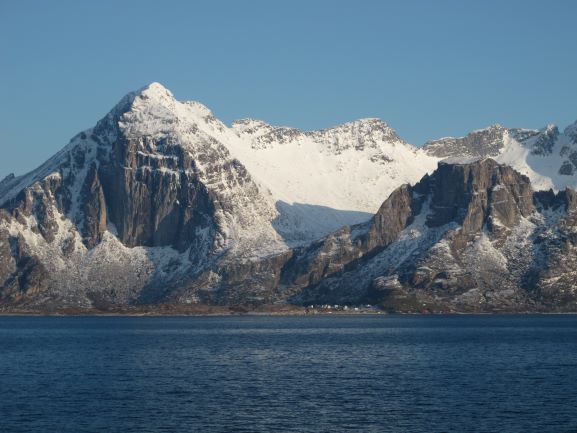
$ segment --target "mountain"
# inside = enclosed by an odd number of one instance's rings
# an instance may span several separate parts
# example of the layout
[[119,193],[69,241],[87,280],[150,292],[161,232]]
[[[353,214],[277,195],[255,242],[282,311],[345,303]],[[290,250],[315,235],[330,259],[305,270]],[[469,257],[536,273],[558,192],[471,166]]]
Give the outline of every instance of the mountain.
[[359,223],[367,220],[375,213],[385,197],[402,183],[415,183],[424,173],[433,171],[439,159],[427,155],[422,151],[404,142],[391,127],[377,119],[363,119],[332,128],[313,132],[304,132],[291,128],[271,126],[259,121],[243,120],[234,122],[232,128],[241,138],[229,137],[222,139],[255,177],[270,190],[280,214],[275,225],[291,246],[312,241],[345,225]]
[[358,227],[349,232],[343,231],[336,239],[326,238],[321,245],[302,253],[302,257],[311,256],[311,251],[327,251],[302,260],[308,263],[320,260],[338,270],[323,275],[297,295],[296,301],[303,303],[333,302],[376,303],[394,311],[575,311],[577,307],[577,193],[571,188],[558,193],[532,190],[529,179],[512,168],[489,158],[462,164],[441,162],[437,170],[413,186],[403,185],[393,192],[364,231]]
[[44,310],[66,307],[93,308],[162,303],[181,304],[256,305],[278,303],[374,303],[398,311],[435,310],[492,311],[575,310],[574,266],[575,262],[575,192],[534,192],[530,180],[559,180],[540,165],[528,177],[497,161],[521,154],[521,169],[535,158],[557,164],[557,155],[571,162],[577,127],[564,132],[517,130],[493,127],[460,139],[441,139],[420,149],[405,143],[389,125],[377,119],[363,119],[328,129],[307,132],[249,119],[236,121],[229,128],[198,102],[178,102],[166,88],[156,82],[126,96],[94,127],[75,136],[70,143],[39,168],[22,176],[10,176],[0,182],[0,309],[25,308]]
[[77,306],[89,306],[96,302],[121,303],[142,302],[163,297],[159,291],[201,279],[207,287],[215,288],[222,275],[214,272],[215,266],[250,266],[290,252],[295,245],[304,245],[348,224],[367,221],[387,193],[403,182],[418,180],[424,168],[434,169],[435,160],[400,140],[393,130],[380,121],[364,120],[322,131],[307,133],[269,126],[261,122],[238,121],[229,129],[198,102],[179,102],[160,84],[154,83],[123,98],[95,127],[77,134],[66,147],[39,168],[23,176],[7,178],[0,183],[0,241],[2,272],[0,276],[3,298],[14,300],[33,297],[35,302],[64,302]]
[[487,128],[472,132],[464,137],[448,137],[427,142],[423,148],[428,155],[451,161],[469,161],[480,158],[492,158],[501,163],[509,165],[529,177],[535,189],[544,190],[552,189],[557,190],[562,190],[568,187],[575,189],[577,185],[577,121],[561,133],[557,126],[550,124],[540,130],[536,130],[513,128],[506,128],[500,125],[493,125]]

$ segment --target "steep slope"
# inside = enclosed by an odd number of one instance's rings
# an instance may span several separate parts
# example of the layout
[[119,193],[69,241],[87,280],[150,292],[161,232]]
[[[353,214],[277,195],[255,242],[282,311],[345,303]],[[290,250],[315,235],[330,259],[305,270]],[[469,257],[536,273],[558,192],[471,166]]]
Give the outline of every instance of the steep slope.
[[[465,164],[441,163],[432,176],[426,176],[414,186],[404,185],[394,191],[369,222],[341,229],[322,239],[254,267],[248,273],[234,270],[219,282],[218,297],[211,296],[203,285],[195,283],[174,292],[172,299],[182,302],[187,299],[201,299],[206,302],[271,302],[286,301],[299,304],[346,304],[375,303],[392,311],[577,311],[577,287],[575,280],[577,261],[577,193],[571,189],[561,192],[533,192],[529,179],[511,168],[488,158]],[[269,278],[262,278],[264,269]],[[260,288],[257,297],[254,287]]]
[[[316,236],[303,236],[309,241],[347,224],[353,224],[365,221],[377,210],[383,199],[400,184],[417,182],[425,173],[433,171],[438,159],[430,156],[403,141],[387,124],[377,119],[364,119],[321,131],[303,132],[292,128],[274,127],[263,122],[248,119],[234,122],[232,127],[238,134],[241,140],[228,140],[229,147],[257,178],[263,181],[271,191],[276,200],[281,215],[276,225],[286,233],[296,226],[306,232],[306,227],[315,227],[320,221],[328,225],[319,229]],[[354,212],[334,212],[335,208]]]
[[[39,168],[21,177],[10,176],[0,182],[0,310],[20,305],[41,310],[64,306],[107,308],[111,306],[161,302],[239,305],[281,303],[379,303],[390,310],[417,311],[424,308],[436,311],[576,311],[575,270],[577,266],[577,196],[573,190],[533,192],[530,180],[536,180],[538,189],[572,184],[574,173],[561,167],[554,177],[551,170],[567,162],[577,167],[573,153],[577,146],[577,123],[560,134],[554,126],[540,131],[506,129],[496,126],[464,139],[445,139],[420,151],[405,143],[387,124],[375,119],[366,119],[315,132],[304,132],[251,120],[236,121],[230,129],[198,102],[178,102],[168,90],[155,83],[122,99],[96,126],[75,136],[67,146]],[[519,168],[521,172],[483,156],[488,153]],[[449,157],[433,172],[433,166],[446,153]]]
[[498,124],[482,129],[474,131],[463,137],[445,137],[435,140],[428,141],[423,147],[427,154],[442,158],[468,158],[466,157],[478,158],[495,157],[500,154],[504,146],[505,135],[510,131]]
[[[172,94],[158,83],[153,83],[140,94],[133,108],[128,108],[135,94],[128,95],[115,110],[125,108],[130,112],[120,126],[111,121],[99,127],[111,131],[118,127],[135,139],[141,136],[150,141],[144,147],[153,147],[153,153],[173,152],[178,146],[189,147],[187,155],[200,165],[204,147],[217,143],[221,148],[218,152],[228,152],[231,159],[239,161],[248,172],[267,203],[269,219],[275,230],[287,245],[302,245],[319,238],[343,226],[366,221],[378,209],[383,197],[404,182],[415,182],[425,173],[434,170],[437,160],[401,140],[393,129],[378,119],[365,119],[321,131],[305,132],[283,127],[274,127],[263,122],[250,120],[237,121],[229,128],[213,116],[207,108],[196,102],[178,102]],[[26,187],[56,171],[78,139],[76,136],[71,143],[43,166],[27,175],[17,178],[9,177],[0,183],[0,200],[8,201]],[[138,158],[130,164],[151,166],[145,159],[145,155],[152,155],[146,148],[138,150]],[[91,150],[90,137],[93,131],[84,131],[83,135],[90,138],[83,145],[87,152]],[[169,154],[162,157],[169,162],[173,156]],[[156,145],[157,140],[163,140],[167,144]],[[240,230],[245,224],[237,224],[235,229]],[[203,171],[212,175],[218,175],[208,170]],[[218,182],[215,178],[206,182]],[[161,167],[166,173],[167,167]]]
[[[297,276],[289,275],[288,284],[297,284],[309,277],[293,301],[303,303],[376,302],[394,311],[498,311],[577,310],[577,286],[575,282],[575,266],[577,262],[577,194],[572,189],[561,192],[533,192],[528,178],[507,166],[500,165],[489,158],[466,164],[441,164],[433,175],[424,177],[415,187],[403,186],[396,190],[383,205],[369,226],[363,231],[360,227],[327,239],[305,251],[292,263]],[[322,271],[312,281],[309,276],[314,269]]]
[[211,293],[217,288],[261,267],[263,286],[268,290],[276,284],[269,274],[280,258],[290,254],[290,246],[307,244],[347,224],[368,220],[386,193],[403,181],[417,179],[435,161],[403,142],[390,127],[377,120],[360,121],[317,132],[286,132],[268,125],[269,133],[252,134],[237,121],[231,129],[215,118],[207,108],[196,102],[178,102],[164,86],[155,83],[126,96],[96,126],[75,136],[67,146],[39,168],[21,177],[10,176],[0,182],[0,253],[2,297],[10,300],[33,299],[37,302],[62,302],[86,306],[94,302],[107,303],[139,302],[161,298],[164,292],[189,282],[208,288],[210,299],[226,299],[226,295]]
[[87,305],[103,297],[109,302],[134,302],[141,298],[148,287],[156,288],[182,278],[190,278],[216,261],[249,260],[284,251],[287,247],[270,222],[278,215],[270,196],[257,185],[240,162],[232,157],[224,145],[202,131],[197,125],[205,116],[203,109],[195,104],[180,104],[162,86],[153,84],[139,92],[128,95],[92,129],[79,134],[60,152],[38,169],[26,175],[4,181],[0,193],[0,238],[3,296],[15,300],[41,292],[46,299],[63,298],[72,304]]

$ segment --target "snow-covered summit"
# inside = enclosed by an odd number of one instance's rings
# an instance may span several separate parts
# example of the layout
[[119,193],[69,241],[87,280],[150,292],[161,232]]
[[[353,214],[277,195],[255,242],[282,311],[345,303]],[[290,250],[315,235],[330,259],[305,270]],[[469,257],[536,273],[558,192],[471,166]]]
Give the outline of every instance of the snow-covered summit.
[[398,136],[397,132],[382,120],[375,118],[367,118],[350,122],[330,128],[324,129],[317,131],[312,131],[307,133],[313,140],[324,143],[330,148],[337,152],[353,147],[357,150],[362,151],[366,148],[377,148],[386,143],[391,146],[402,145],[407,146],[407,143]]
[[445,137],[435,140],[428,141],[423,148],[429,155],[446,158],[449,157],[498,156],[506,129],[498,123],[485,128],[476,130],[462,137]]
[[400,138],[394,129],[379,119],[372,118],[357,120],[333,127],[314,131],[302,131],[295,128],[273,126],[260,120],[246,119],[235,121],[231,129],[236,132],[238,139],[227,140],[227,146],[247,167],[252,174],[269,188],[276,199],[286,203],[324,206],[329,208],[372,213],[378,209],[381,195],[389,193],[403,182],[415,182],[427,172],[435,169],[438,158],[426,155],[422,150],[408,144]]
[[264,148],[296,142],[313,141],[324,146],[325,150],[339,152],[349,147],[354,147],[362,151],[366,146],[376,148],[379,142],[387,142],[393,144],[407,144],[398,135],[396,131],[383,121],[377,118],[364,118],[327,128],[309,131],[303,131],[296,128],[284,126],[274,126],[261,120],[249,119],[242,119],[232,122],[232,128],[241,137],[251,142],[251,146],[255,148]]
[[[576,201],[574,192],[537,194],[534,201],[528,180],[508,167],[487,160],[472,166],[439,164],[436,175],[427,176],[445,156],[483,160],[490,156],[528,175],[538,190],[575,185],[577,166],[577,124],[569,126],[562,135],[553,124],[539,130],[509,129],[497,124],[462,137],[437,140],[421,150],[405,142],[389,125],[378,119],[362,119],[314,132],[275,126],[253,119],[238,120],[229,127],[215,117],[207,107],[195,101],[182,102],[160,84],[153,83],[126,96],[92,128],[75,135],[67,146],[38,168],[23,176],[10,176],[0,181],[0,295],[10,299],[52,299],[74,306],[88,306],[105,301],[115,304],[147,303],[169,298],[181,302],[267,303],[290,298],[301,288],[347,271],[348,264],[367,259],[361,271],[342,285],[348,291],[370,274],[363,287],[378,288],[370,282],[378,275],[402,279],[402,275],[392,275],[405,260],[409,286],[423,283],[428,288],[460,288],[472,278],[455,279],[449,269],[467,273],[483,251],[492,251],[488,236],[468,253],[459,257],[452,254],[487,233],[487,220],[496,236],[513,229],[533,213],[537,199],[545,207],[569,209]],[[472,212],[465,232],[458,228],[467,212]],[[476,194],[478,187],[491,184],[490,193]],[[494,267],[481,268],[483,274],[492,275]],[[536,245],[527,233],[525,245]],[[477,217],[490,210],[492,218]],[[392,249],[378,252],[394,242]],[[554,237],[550,246],[560,245]],[[471,230],[474,221],[482,224]]]
[[432,172],[442,158],[474,160],[488,156],[511,165],[530,177],[537,188],[559,188],[576,185],[577,159],[577,123],[569,126],[562,135],[553,124],[539,130],[507,128],[498,124],[474,131],[463,137],[447,137],[429,142],[421,149],[405,142],[389,124],[377,118],[361,119],[314,131],[303,131],[293,127],[271,125],[261,120],[241,119],[228,126],[215,117],[208,107],[196,101],[181,102],[161,84],[155,82],[125,96],[94,128],[77,135],[70,144],[44,165],[27,175],[9,179],[0,185],[0,201],[15,197],[18,192],[53,173],[59,173],[59,167],[71,158],[72,152],[97,162],[96,155],[106,153],[119,134],[138,144],[136,163],[144,164],[137,169],[178,173],[178,167],[168,163],[178,154],[184,154],[193,159],[196,172],[203,175],[208,184],[230,196],[236,194],[223,185],[228,182],[224,174],[214,175],[213,162],[206,153],[213,153],[230,166],[235,164],[246,169],[248,177],[258,186],[269,223],[289,242],[306,242],[324,235],[344,225],[362,222],[377,210],[385,197],[401,184],[417,182],[424,174]]
[[196,101],[180,102],[160,84],[153,83],[134,94],[132,102],[120,119],[120,126],[130,137],[151,137],[155,140],[180,146],[203,159],[196,149],[204,143],[224,146],[230,155],[245,166],[253,179],[266,191],[270,192],[272,201],[280,213],[275,223],[285,238],[304,241],[319,237],[341,226],[365,221],[381,205],[382,198],[402,183],[418,181],[423,174],[435,169],[438,158],[432,157],[401,139],[394,129],[380,119],[372,118],[362,119],[315,131],[302,131],[296,128],[271,125],[261,120],[243,119],[235,121],[229,127],[215,117],[208,108]]
[[567,187],[577,188],[577,122],[566,128],[564,132],[560,133],[559,128],[553,124],[549,124],[540,129],[507,128],[497,124],[482,129],[476,130],[463,137],[448,137],[427,142],[423,149],[427,153],[454,163],[458,161],[468,162],[474,160],[490,157],[503,164],[509,165],[530,178],[533,186],[536,190],[548,189],[561,190]]
[[155,100],[160,102],[163,101],[164,103],[172,101],[175,99],[171,91],[158,82],[152,82],[135,92],[135,95],[145,99]]

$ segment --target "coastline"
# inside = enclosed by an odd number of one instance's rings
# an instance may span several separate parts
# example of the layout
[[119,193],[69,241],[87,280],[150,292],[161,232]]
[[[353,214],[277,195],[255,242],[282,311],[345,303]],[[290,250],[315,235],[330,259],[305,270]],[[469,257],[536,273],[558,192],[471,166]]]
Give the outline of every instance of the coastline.
[[196,305],[192,306],[160,304],[162,305],[104,309],[92,308],[52,308],[43,310],[30,308],[8,308],[0,311],[0,317],[218,317],[241,316],[300,316],[304,317],[323,316],[384,316],[391,315],[414,316],[459,316],[468,315],[501,316],[510,315],[515,316],[538,315],[576,315],[577,311],[446,311],[388,311],[374,307],[368,308],[329,309],[321,308],[308,308],[290,305],[267,305],[254,308],[227,306]]

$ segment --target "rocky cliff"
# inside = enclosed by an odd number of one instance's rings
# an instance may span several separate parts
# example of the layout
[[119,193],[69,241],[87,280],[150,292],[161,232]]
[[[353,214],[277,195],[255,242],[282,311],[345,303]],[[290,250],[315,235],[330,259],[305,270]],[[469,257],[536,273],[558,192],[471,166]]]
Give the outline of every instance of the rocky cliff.
[[463,162],[490,157],[501,163],[509,165],[529,177],[534,188],[538,190],[546,190],[551,189],[562,190],[569,186],[574,189],[577,185],[577,140],[575,140],[577,126],[577,122],[567,127],[561,134],[557,126],[551,124],[539,130],[512,128],[506,128],[500,125],[493,125],[487,128],[474,131],[463,137],[448,137],[430,141],[424,145],[423,150],[429,155],[446,160]]
[[378,303],[387,309],[398,311],[572,311],[577,308],[577,286],[575,276],[577,253],[575,214],[576,192],[569,189],[558,193],[533,191],[528,178],[508,166],[500,165],[490,158],[464,164],[441,163],[437,171],[413,186],[403,186],[396,190],[382,206],[365,233],[347,238],[352,249],[345,254],[337,243],[328,237],[323,247],[331,256],[316,254],[335,269],[339,260],[343,265],[334,272],[328,271],[296,296],[297,302],[310,303],[327,302]]
[[[554,127],[542,131],[494,129],[463,140],[449,140],[421,151],[406,144],[385,122],[367,119],[316,132],[303,132],[250,120],[238,121],[229,129],[198,102],[177,102],[169,91],[156,83],[124,97],[96,126],[75,136],[67,146],[39,168],[23,176],[9,176],[0,182],[0,309],[27,308],[41,310],[64,307],[93,308],[162,303],[234,305],[348,303],[372,303],[394,311],[570,311],[577,310],[575,276],[577,261],[577,196],[573,190],[534,191],[529,178],[509,166],[484,157],[485,153],[508,154],[497,144],[504,138],[524,141],[536,159],[555,154],[561,142],[567,147],[566,159],[577,142],[570,126],[562,135]],[[441,161],[434,172],[428,169],[440,159],[425,153],[438,153],[450,141],[451,152],[461,153],[473,146],[476,153],[469,162]],[[271,176],[264,161],[283,172],[277,177]],[[351,206],[343,209],[326,205],[342,203],[349,195]],[[285,155],[302,164],[277,164]]]
[[197,115],[197,107],[190,107],[190,111],[181,114],[170,93],[160,86],[150,86],[142,91],[127,96],[93,128],[74,137],[68,146],[41,167],[27,175],[8,179],[1,186],[0,258],[2,297],[7,302],[25,300],[35,303],[53,302],[89,306],[95,301],[109,303],[126,303],[157,298],[156,288],[193,277],[216,261],[247,259],[286,250],[285,244],[270,223],[278,214],[269,195],[255,183],[243,165],[233,157],[224,145],[189,122],[180,127],[180,117]]

